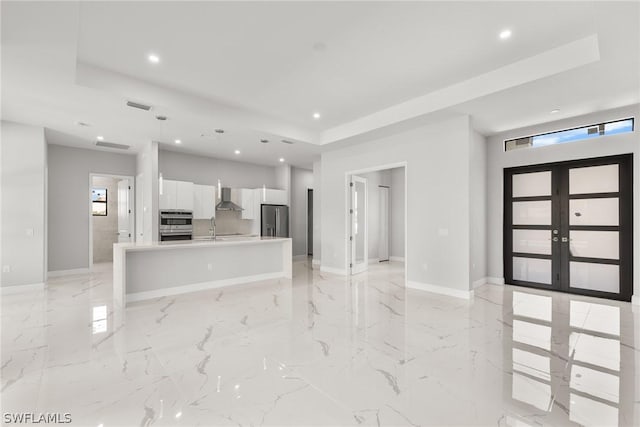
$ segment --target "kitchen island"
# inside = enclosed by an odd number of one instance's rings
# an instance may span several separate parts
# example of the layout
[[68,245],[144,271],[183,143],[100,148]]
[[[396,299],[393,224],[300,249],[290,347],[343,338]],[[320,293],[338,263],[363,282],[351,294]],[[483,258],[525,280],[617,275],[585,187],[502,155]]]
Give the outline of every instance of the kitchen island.
[[118,307],[123,307],[128,303],[165,296],[277,278],[292,278],[292,243],[290,238],[260,237],[221,237],[215,240],[197,240],[143,243],[120,243],[114,245],[113,268],[114,304]]

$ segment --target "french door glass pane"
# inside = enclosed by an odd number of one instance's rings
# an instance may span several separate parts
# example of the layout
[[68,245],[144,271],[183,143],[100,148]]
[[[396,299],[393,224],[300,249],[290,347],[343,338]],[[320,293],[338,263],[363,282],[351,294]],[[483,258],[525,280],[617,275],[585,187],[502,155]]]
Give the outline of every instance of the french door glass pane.
[[520,281],[531,282],[545,284],[551,284],[552,270],[551,260],[547,259],[528,258],[520,257],[513,257],[513,279]]
[[551,171],[545,171],[541,172],[517,174],[514,174],[512,178],[512,187],[513,197],[549,196],[551,195]]
[[513,231],[513,252],[522,253],[542,254],[551,255],[551,230],[535,230],[517,229]]
[[619,192],[619,186],[618,163],[611,165],[597,166],[569,169],[569,193],[573,195],[578,194],[604,193],[609,192]]
[[517,202],[513,202],[513,225],[551,225],[551,211],[552,205],[550,200],[548,201],[539,201]]
[[570,251],[572,256],[577,257],[612,259],[619,259],[619,232],[615,231],[594,231],[572,230],[570,233]]
[[615,293],[619,293],[619,266],[617,265],[576,262],[570,262],[570,287],[576,288]]
[[597,198],[595,199],[574,199],[570,200],[570,225],[585,225],[608,226],[619,226],[619,198]]

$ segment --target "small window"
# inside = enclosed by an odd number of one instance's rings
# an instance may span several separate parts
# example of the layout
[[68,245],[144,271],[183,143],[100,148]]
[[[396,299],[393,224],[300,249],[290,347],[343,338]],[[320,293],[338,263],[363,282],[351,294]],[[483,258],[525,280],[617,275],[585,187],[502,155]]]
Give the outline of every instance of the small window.
[[93,216],[107,216],[107,188],[93,188],[91,196],[92,200],[92,212]]
[[611,135],[632,132],[634,131],[634,118],[628,118],[620,120],[585,126],[577,128],[542,134],[509,140],[505,140],[504,145],[505,151],[509,151],[522,148],[533,148],[566,143],[595,138],[606,135]]

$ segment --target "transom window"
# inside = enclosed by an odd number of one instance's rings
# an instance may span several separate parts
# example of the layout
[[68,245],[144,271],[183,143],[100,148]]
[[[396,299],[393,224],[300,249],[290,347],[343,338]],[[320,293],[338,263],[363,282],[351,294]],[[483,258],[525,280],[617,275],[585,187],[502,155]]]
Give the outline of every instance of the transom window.
[[610,135],[633,132],[634,130],[634,118],[627,118],[619,120],[590,125],[581,127],[530,136],[514,139],[504,141],[504,147],[505,151],[510,151],[522,148],[533,148],[566,143],[595,138],[606,135]]

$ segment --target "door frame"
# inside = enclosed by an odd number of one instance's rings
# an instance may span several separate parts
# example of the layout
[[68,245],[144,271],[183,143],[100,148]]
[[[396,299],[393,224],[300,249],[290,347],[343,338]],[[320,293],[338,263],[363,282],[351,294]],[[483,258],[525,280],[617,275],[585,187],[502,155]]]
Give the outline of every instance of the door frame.
[[[626,154],[522,166],[503,168],[503,265],[505,280],[505,284],[533,288],[549,290],[567,293],[625,301],[631,301],[633,290],[633,263],[634,259],[633,236],[634,231],[633,214],[633,153]],[[573,168],[588,167],[605,165],[619,163],[619,216],[621,220],[619,224],[619,243],[620,289],[618,294],[586,289],[571,288],[569,282],[560,284],[560,289],[553,289],[554,284],[547,285],[513,280],[512,252],[512,211],[511,207],[512,191],[512,176],[516,173],[528,173],[552,170],[559,167]],[[559,197],[553,197],[553,189],[559,188],[561,183],[557,182],[558,176],[552,172],[552,212],[558,212],[569,207],[560,205]],[[554,265],[552,257],[552,276],[559,273],[565,268],[564,275],[570,282],[568,267],[571,256],[567,256],[567,265]],[[560,224],[565,220],[560,217],[560,222],[556,223],[553,217],[550,229],[561,229],[561,225],[570,230],[569,224]],[[549,196],[530,197],[526,200],[548,200]],[[585,196],[592,196],[598,193],[593,193]],[[598,228],[591,225],[590,229]],[[563,192],[569,192],[567,187]],[[570,200],[569,196],[566,201]]]
[[[131,238],[134,243],[136,240],[136,228],[135,230],[136,221],[135,176],[111,174],[107,173],[92,173],[89,174],[89,187],[88,196],[90,201],[92,185],[93,185],[93,177],[105,177],[119,179],[128,179],[130,186],[130,201],[131,213],[129,218],[131,234]],[[89,208],[88,212],[89,218],[89,234],[88,238],[89,244],[89,271],[93,270],[93,219],[91,202],[89,202]]]
[[408,268],[410,259],[408,245],[408,161],[385,164],[364,168],[346,171],[344,177],[344,203],[345,208],[344,225],[344,245],[345,255],[344,260],[345,269],[344,271],[347,276],[350,276],[350,270],[349,266],[351,254],[349,246],[350,218],[349,210],[350,202],[350,189],[349,184],[351,175],[365,174],[366,173],[398,168],[404,168],[404,285],[407,286],[408,282]]
[[[358,175],[351,175],[350,180],[350,192],[349,215],[350,219],[348,232],[349,236],[350,247],[349,249],[351,254],[349,264],[349,274],[352,275],[361,273],[368,270],[368,218],[369,214],[368,199],[368,180]],[[364,184],[364,250],[364,268],[356,272],[355,269],[355,263],[357,248],[356,239],[351,239],[354,237],[353,228],[354,213],[352,209],[353,207],[353,198],[352,198],[356,181]]]

